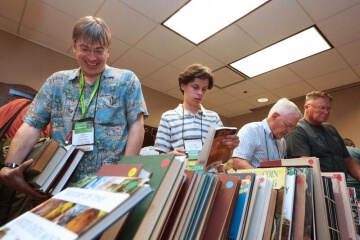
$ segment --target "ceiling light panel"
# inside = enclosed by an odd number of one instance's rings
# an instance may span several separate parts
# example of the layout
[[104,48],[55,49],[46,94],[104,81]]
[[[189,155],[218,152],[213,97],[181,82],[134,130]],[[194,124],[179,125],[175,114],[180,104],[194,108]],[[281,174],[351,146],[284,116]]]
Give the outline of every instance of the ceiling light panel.
[[320,33],[315,27],[312,27],[288,38],[255,53],[237,61],[231,64],[230,65],[250,78],[297,61],[318,53],[332,48],[330,44],[326,41]]
[[171,17],[162,24],[176,32],[195,44],[198,44],[222,29],[231,24],[268,1],[270,0],[202,0],[194,0],[189,2]]

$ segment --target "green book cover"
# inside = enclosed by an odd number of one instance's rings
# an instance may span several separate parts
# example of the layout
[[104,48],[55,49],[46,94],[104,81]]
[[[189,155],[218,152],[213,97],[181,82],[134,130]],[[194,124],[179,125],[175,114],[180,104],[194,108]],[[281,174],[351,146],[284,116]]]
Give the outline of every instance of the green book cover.
[[136,156],[131,156],[123,157],[119,163],[120,164],[142,164],[145,170],[152,173],[149,183],[154,192],[151,194],[133,209],[122,230],[118,239],[133,239],[141,222],[145,215],[160,185],[174,158],[174,155],[170,154],[166,155],[160,155]]

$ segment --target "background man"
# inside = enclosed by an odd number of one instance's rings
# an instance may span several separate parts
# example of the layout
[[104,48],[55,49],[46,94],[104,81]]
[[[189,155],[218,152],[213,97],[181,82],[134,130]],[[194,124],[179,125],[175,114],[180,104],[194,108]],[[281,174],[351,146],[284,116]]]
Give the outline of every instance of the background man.
[[254,122],[246,124],[239,130],[238,134],[240,142],[237,148],[235,148],[232,157],[234,170],[240,169],[255,168],[259,166],[260,161],[272,160],[277,159],[282,159],[286,157],[286,144],[284,138],[286,134],[290,133],[302,116],[301,112],[294,103],[285,98],[282,98],[276,102],[270,110],[267,118],[260,122]]

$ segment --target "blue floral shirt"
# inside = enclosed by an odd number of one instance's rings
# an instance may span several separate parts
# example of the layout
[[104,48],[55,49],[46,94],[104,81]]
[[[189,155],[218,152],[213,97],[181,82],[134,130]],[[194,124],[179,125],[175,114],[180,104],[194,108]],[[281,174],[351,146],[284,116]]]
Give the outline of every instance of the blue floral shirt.
[[[84,118],[93,118],[95,130],[95,142],[93,151],[86,152],[83,158],[72,175],[70,182],[73,183],[87,176],[96,174],[102,164],[109,164],[118,163],[123,156],[126,145],[130,125],[136,121],[138,114],[143,113],[146,118],[148,114],[142,91],[140,82],[134,73],[128,70],[124,70],[110,67],[106,65],[102,75],[99,87],[87,109]],[[51,125],[51,138],[63,144],[68,134],[72,129],[74,121],[81,119],[80,88],[79,79],[80,69],[74,69],[55,73],[47,79],[35,98],[23,120],[32,126],[39,129],[44,129],[49,122]],[[85,83],[84,90],[86,106],[95,87],[95,81],[92,85]]]

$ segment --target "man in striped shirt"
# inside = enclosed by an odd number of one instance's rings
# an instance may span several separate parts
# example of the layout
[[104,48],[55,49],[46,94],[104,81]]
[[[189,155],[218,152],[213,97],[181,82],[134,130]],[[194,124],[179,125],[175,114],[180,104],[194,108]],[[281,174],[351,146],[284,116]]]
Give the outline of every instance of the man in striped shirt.
[[[201,104],[208,89],[212,89],[214,82],[213,77],[210,69],[207,67],[200,64],[192,64],[185,71],[181,73],[178,80],[180,89],[184,96],[183,104],[181,104],[176,108],[163,113],[157,132],[154,149],[161,153],[171,153],[180,156],[184,156],[189,149],[185,149],[185,146],[201,147],[205,140],[208,131],[211,126],[223,126],[222,122],[219,116],[216,112],[205,109]],[[222,144],[226,145],[228,148],[233,149],[239,144],[239,138],[235,135],[229,135],[223,140]]]

